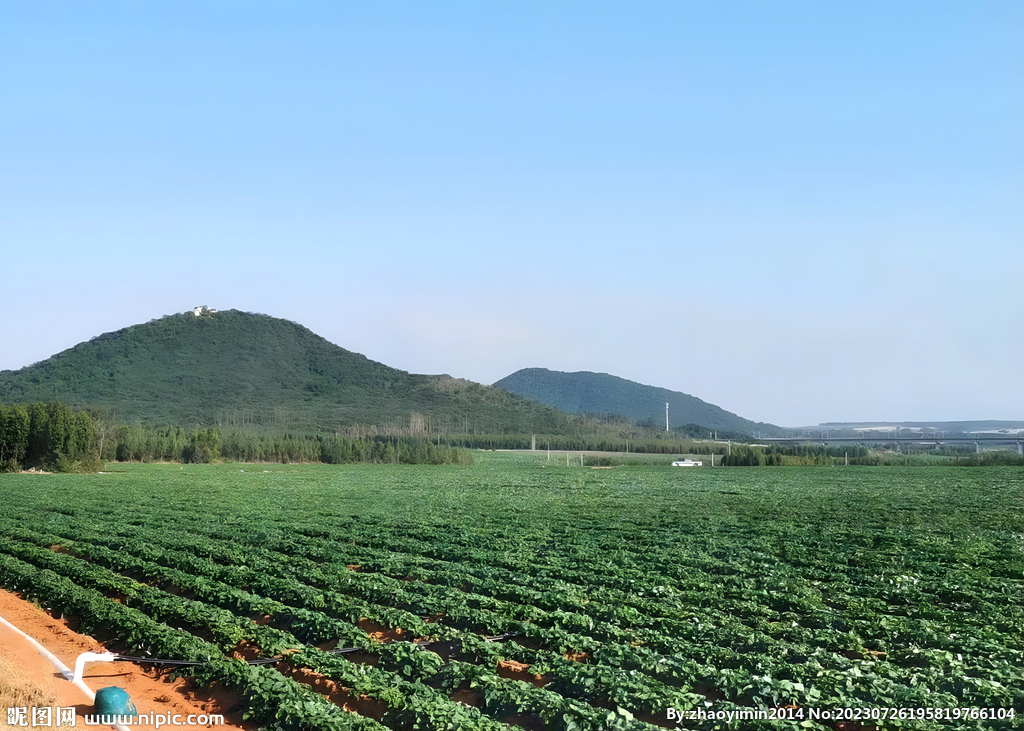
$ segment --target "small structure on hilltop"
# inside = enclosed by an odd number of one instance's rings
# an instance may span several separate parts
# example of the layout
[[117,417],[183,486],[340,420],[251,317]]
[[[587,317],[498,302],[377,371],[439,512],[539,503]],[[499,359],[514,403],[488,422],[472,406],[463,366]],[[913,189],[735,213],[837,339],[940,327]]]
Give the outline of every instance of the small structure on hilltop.
[[193,309],[193,313],[197,318],[204,314],[213,314],[217,312],[217,310],[208,307],[204,305],[202,306],[198,306]]

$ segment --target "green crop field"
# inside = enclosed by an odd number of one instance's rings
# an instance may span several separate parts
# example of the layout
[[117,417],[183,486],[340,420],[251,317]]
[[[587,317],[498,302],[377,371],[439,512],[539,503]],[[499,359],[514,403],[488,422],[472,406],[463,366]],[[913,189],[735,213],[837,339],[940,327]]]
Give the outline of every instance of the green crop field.
[[[887,467],[678,469],[655,464],[592,469],[539,455],[480,453],[472,465],[443,467],[400,465],[110,465],[111,472],[87,475],[0,475],[0,585],[23,594],[128,654],[201,661],[188,672],[237,686],[254,718],[269,729],[500,729],[511,725],[556,729],[650,728],[979,729],[1024,727],[1024,472],[1019,468]],[[358,713],[344,710],[313,688],[317,674],[335,680]],[[868,722],[837,723],[845,708]],[[232,658],[285,657],[263,666]]]

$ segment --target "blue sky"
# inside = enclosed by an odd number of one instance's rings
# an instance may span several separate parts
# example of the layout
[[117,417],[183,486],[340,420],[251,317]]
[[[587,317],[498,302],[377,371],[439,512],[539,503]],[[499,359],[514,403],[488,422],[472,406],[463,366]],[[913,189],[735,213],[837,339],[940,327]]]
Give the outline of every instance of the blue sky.
[[598,371],[689,393],[751,419],[791,426],[843,420],[1024,419],[1024,45],[1024,4],[1017,2],[780,2],[388,2],[358,3],[146,2],[0,4],[0,68],[4,68],[0,121],[0,242],[3,252],[1,368],[21,368],[98,334],[200,305],[265,313],[299,322],[338,345],[413,373],[447,373],[488,384],[523,367]]

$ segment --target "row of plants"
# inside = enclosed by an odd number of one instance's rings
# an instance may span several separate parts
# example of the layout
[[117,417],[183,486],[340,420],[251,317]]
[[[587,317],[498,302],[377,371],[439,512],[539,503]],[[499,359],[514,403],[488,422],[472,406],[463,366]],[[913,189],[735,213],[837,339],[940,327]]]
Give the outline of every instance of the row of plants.
[[[74,552],[90,558],[89,562],[42,547],[48,542],[62,537],[17,529],[8,532],[34,542],[28,545],[12,543],[10,554],[34,561],[38,565],[55,569],[87,586],[116,595],[120,602],[145,609],[152,617],[182,628],[200,628],[227,653],[242,641],[258,646],[266,653],[277,653],[296,646],[297,640],[269,627],[252,624],[249,614],[271,611],[275,614],[266,618],[281,621],[304,642],[318,644],[341,641],[374,654],[383,665],[422,680],[436,674],[442,665],[436,654],[413,651],[407,642],[380,646],[354,624],[355,618],[400,623],[412,634],[433,635],[435,644],[459,643],[461,653],[486,660],[492,668],[509,659],[546,664],[547,672],[570,671],[561,682],[564,688],[572,688],[579,673],[590,672],[554,653],[490,643],[475,634],[439,624],[429,625],[417,616],[386,605],[367,603],[330,592],[315,594],[299,582],[278,577],[266,579],[259,587],[264,596],[257,596],[222,583],[172,569],[83,542],[72,543]],[[520,630],[524,636],[541,636],[543,641],[562,645],[575,642],[568,633],[556,631],[540,632],[483,612],[459,611],[456,607],[451,614],[454,620],[476,626],[489,621]],[[171,583],[175,592],[186,590],[191,598],[168,594],[93,564],[97,558],[101,564],[112,563],[136,577]],[[620,672],[607,686],[602,697],[621,696],[625,687],[643,685],[642,677],[635,680]],[[265,599],[265,595],[295,601],[300,607]],[[242,618],[213,607],[236,608],[242,611]],[[662,692],[660,700],[675,701],[676,694],[670,691]],[[178,557],[160,550],[160,558],[174,563]],[[193,571],[197,562],[183,558]],[[308,609],[312,606],[323,607],[323,612]]]
[[[54,575],[196,639],[224,661],[241,649],[288,658],[257,676],[269,686],[334,678],[367,721],[391,728],[489,728],[506,720],[564,728],[628,727],[667,721],[666,710],[873,707],[1015,708],[1024,701],[1018,662],[1024,647],[1024,610],[1019,603],[1022,523],[1013,506],[1021,483],[1011,470],[896,472],[884,477],[873,470],[687,471],[644,467],[587,472],[511,455],[486,457],[467,469],[278,468],[251,473],[233,467],[132,467],[111,475],[55,477],[6,494],[0,509],[1,554]],[[939,728],[924,720],[897,722],[890,727]],[[356,655],[317,650],[334,645],[359,649]],[[985,728],[970,719],[942,727]],[[9,476],[19,486],[32,478]]]
[[[299,612],[283,606],[280,610],[304,631],[310,641],[322,642],[330,637],[337,640],[339,628],[348,641],[359,641],[366,650],[376,653],[383,668],[394,668],[394,673],[356,664],[307,648],[297,654],[288,654],[287,663],[294,668],[313,670],[345,683],[348,692],[376,699],[387,705],[387,716],[401,728],[498,728],[502,725],[480,714],[478,710],[452,702],[447,693],[431,690],[431,683],[415,683],[400,676],[404,675],[418,681],[437,681],[442,690],[445,686],[438,677],[445,665],[437,655],[420,649],[415,644],[402,642],[379,646],[356,629],[333,622],[326,629],[322,622],[314,634]],[[61,576],[74,582],[77,587],[117,597],[117,602],[179,631],[207,635],[225,654],[244,641],[268,653],[283,653],[303,645],[290,633],[257,624],[200,601],[169,594],[83,560],[36,545],[11,543],[9,555],[30,559],[34,567],[59,571]],[[587,709],[587,705],[554,699],[556,695],[549,691],[539,694],[546,699],[547,711],[559,704],[567,710],[566,728],[626,728],[646,726],[627,723],[628,716],[620,716],[618,725],[607,726],[605,713]],[[516,681],[495,677],[489,688],[507,700],[503,707],[491,709],[498,714],[506,713],[510,699],[519,698],[520,712],[530,706],[524,697],[537,696],[539,691],[525,692]],[[133,631],[117,640],[139,651],[150,652],[161,649]],[[293,687],[278,680],[269,683],[265,669],[255,679],[263,689],[276,686],[286,690]],[[192,591],[200,595],[210,583],[176,575]],[[268,608],[264,599],[248,603],[247,609]],[[240,593],[234,592],[234,603],[239,603]],[[160,569],[149,573],[166,576]],[[133,572],[145,567],[135,563]],[[34,536],[48,540],[56,536]],[[234,680],[243,684],[247,676]],[[209,667],[201,672],[209,677]],[[218,597],[225,597],[220,587]]]
[[109,639],[109,645],[158,658],[173,658],[200,662],[191,671],[200,683],[219,682],[230,688],[237,688],[247,702],[248,716],[259,723],[272,724],[284,731],[302,731],[313,728],[329,731],[372,731],[385,728],[371,719],[347,713],[308,687],[282,675],[272,668],[248,665],[238,660],[225,658],[219,648],[187,632],[157,621],[137,609],[112,601],[97,590],[84,587],[50,570],[42,569],[8,555],[0,554],[0,583],[9,590],[17,591],[58,615],[74,616],[78,621],[80,631]]
[[[684,621],[658,627],[656,631],[622,633],[613,626],[602,631],[593,614],[582,615],[560,609],[546,610],[531,604],[511,604],[504,600],[490,600],[475,591],[455,592],[448,587],[419,581],[409,582],[373,574],[354,573],[346,566],[327,572],[297,555],[295,539],[290,539],[287,552],[240,546],[232,549],[223,542],[189,536],[176,555],[164,548],[148,548],[164,560],[182,561],[190,572],[213,572],[267,595],[327,610],[350,621],[366,615],[420,632],[431,630],[414,614],[396,608],[406,606],[427,614],[446,607],[446,621],[515,630],[536,638],[539,630],[565,631],[564,626],[589,629],[590,635],[575,635],[562,647],[592,649],[641,640],[647,648],[663,645],[667,652],[684,646],[705,652],[714,665],[726,669],[752,647],[740,647],[730,653],[728,640],[740,626],[734,621],[702,638],[700,628],[685,622],[695,616],[692,609],[682,613]],[[571,603],[580,604],[580,590],[562,582],[559,593],[535,591],[509,582],[507,570],[490,588],[506,594],[511,590],[522,598],[556,607]],[[757,674],[749,669],[733,675],[725,689],[738,699],[749,692]],[[770,631],[780,628],[777,612],[770,612],[762,625]],[[625,616],[636,624],[651,624],[651,619],[634,610]],[[245,558],[249,565],[238,567],[221,564],[228,557]],[[118,556],[147,549],[122,542]],[[765,633],[759,651],[769,651],[774,639]],[[719,623],[728,615],[704,613],[704,619]],[[352,599],[351,593],[371,597],[382,605]],[[322,591],[327,586],[350,591],[349,595]],[[195,553],[216,555],[217,560],[195,558]],[[836,666],[834,652],[821,667]],[[301,573],[309,584],[287,577]],[[830,668],[841,675],[851,665]],[[41,538],[43,543],[60,538],[52,535]],[[172,528],[166,540],[172,543],[176,534]],[[150,531],[151,538],[165,540],[164,536]],[[756,634],[747,619],[744,630]],[[487,588],[487,582],[477,582],[475,589]],[[601,606],[595,603],[592,609],[600,616]],[[696,596],[691,608],[703,604]],[[547,642],[554,639],[549,633],[542,635]],[[458,576],[464,583],[473,576]],[[634,595],[634,603],[647,601]],[[752,696],[747,702],[766,700]],[[787,599],[787,608],[793,609],[792,601]],[[698,592],[708,587],[696,584]],[[518,655],[517,659],[539,660]],[[806,638],[821,642],[822,637]],[[867,688],[875,695],[877,688]],[[275,575],[281,569],[285,575]]]

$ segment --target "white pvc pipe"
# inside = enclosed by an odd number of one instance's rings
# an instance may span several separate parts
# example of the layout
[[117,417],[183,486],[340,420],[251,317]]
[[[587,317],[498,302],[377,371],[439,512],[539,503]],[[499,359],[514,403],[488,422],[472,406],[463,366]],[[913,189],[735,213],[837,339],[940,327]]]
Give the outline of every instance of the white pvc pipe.
[[112,653],[100,653],[86,652],[79,655],[76,661],[74,674],[70,681],[77,685],[81,680],[83,675],[85,662],[108,661],[106,662],[114,661],[117,657]]
[[[87,655],[93,655],[95,659],[100,658],[105,659],[108,654],[112,660],[114,656],[110,653],[103,654],[91,653],[83,653],[76,663],[76,672],[74,673],[58,658],[50,652],[36,640],[0,616],[0,623],[27,639],[38,651],[41,655],[48,659],[61,673],[65,678],[73,683],[91,702],[95,702],[95,692],[88,687],[81,678],[80,670],[84,668],[84,663],[90,658],[82,659]],[[131,731],[127,726],[117,725],[113,727],[119,731]]]

